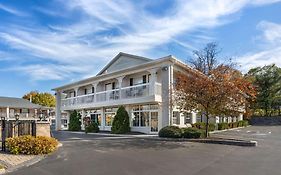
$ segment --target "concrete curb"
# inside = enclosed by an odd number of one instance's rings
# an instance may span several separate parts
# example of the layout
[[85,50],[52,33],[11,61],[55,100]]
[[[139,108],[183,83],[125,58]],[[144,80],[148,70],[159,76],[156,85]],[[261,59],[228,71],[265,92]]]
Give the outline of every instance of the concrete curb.
[[249,126],[243,127],[232,128],[230,129],[220,130],[210,131],[209,134],[219,133],[222,132],[236,130],[246,128],[251,126],[252,125],[247,125]]
[[128,137],[137,138],[150,137],[154,137],[159,135],[153,134],[119,134],[103,133],[88,133],[77,131],[59,131],[62,132],[67,132],[77,134],[93,135],[101,136],[122,137]]
[[[0,174],[2,174],[6,173],[15,171],[20,168],[24,167],[28,167],[39,162],[48,156],[49,155],[38,155],[38,156],[32,159],[22,163],[16,166],[11,167],[11,166],[7,166],[7,164],[5,164],[5,161],[3,164],[8,167],[7,168],[6,171],[5,169],[3,173],[2,173],[0,169]],[[63,145],[60,141],[57,147],[57,149],[63,146]]]
[[9,167],[6,169],[6,173],[15,171],[16,170],[23,167],[28,167],[36,163],[37,163],[42,160],[47,156],[45,155],[41,155],[39,156],[34,158],[18,165],[13,167]]
[[215,138],[198,139],[194,139],[178,138],[167,138],[154,137],[150,138],[146,138],[146,139],[158,141],[163,141],[180,142],[196,142],[200,143],[215,144],[230,145],[237,146],[252,147],[256,147],[258,143],[256,142],[258,141],[251,141],[241,140],[233,139]]

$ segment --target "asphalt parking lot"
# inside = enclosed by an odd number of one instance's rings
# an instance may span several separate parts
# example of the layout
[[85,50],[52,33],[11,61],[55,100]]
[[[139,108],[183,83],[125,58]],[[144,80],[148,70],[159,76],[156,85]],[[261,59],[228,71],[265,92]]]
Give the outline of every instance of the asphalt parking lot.
[[192,175],[235,175],[239,174],[244,175],[280,175],[281,155],[281,126],[254,126],[233,131],[229,131],[215,134],[215,136],[231,138],[242,138],[258,141],[258,147],[245,147],[221,145],[199,143],[183,142],[169,142],[141,139],[143,138],[123,138],[93,135],[77,134],[66,132],[58,132],[54,134],[64,145],[55,153],[40,162],[29,167],[22,168],[10,174],[25,175],[33,174],[44,175],[57,174],[78,175],[86,175],[90,174],[101,175],[107,175],[111,174],[120,175],[141,175],[145,174],[150,175],[154,174],[169,175],[181,175],[185,174]]

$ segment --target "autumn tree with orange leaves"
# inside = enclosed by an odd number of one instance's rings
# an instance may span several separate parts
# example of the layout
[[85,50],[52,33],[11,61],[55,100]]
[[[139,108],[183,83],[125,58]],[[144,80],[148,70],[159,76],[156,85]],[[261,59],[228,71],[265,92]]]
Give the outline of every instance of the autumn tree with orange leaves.
[[244,112],[246,103],[250,101],[254,100],[256,92],[251,83],[243,77],[242,73],[234,69],[229,66],[224,65],[220,65],[210,71],[208,76],[196,71],[188,72],[189,73],[178,72],[176,75],[177,79],[176,84],[176,91],[174,96],[176,104],[182,111],[201,111],[205,113],[207,121],[206,124],[206,136],[208,136],[208,126],[210,117],[224,114],[230,116],[236,116],[240,113]]

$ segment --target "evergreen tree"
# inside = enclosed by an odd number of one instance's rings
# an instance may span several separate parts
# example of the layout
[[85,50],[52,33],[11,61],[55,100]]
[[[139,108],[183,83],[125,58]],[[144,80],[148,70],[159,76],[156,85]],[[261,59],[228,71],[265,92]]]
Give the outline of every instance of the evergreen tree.
[[121,106],[117,111],[117,113],[115,117],[114,118],[111,130],[112,133],[117,134],[121,134],[126,133],[130,131],[129,116],[124,106]]
[[80,131],[81,129],[81,123],[80,118],[81,120],[81,114],[79,113],[75,110],[71,113],[70,117],[69,126],[68,130],[71,131]]

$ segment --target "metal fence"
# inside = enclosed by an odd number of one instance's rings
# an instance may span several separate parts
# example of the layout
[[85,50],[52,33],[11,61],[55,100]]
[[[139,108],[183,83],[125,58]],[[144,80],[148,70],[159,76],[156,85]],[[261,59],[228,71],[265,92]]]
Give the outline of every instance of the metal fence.
[[0,128],[1,128],[0,136],[2,144],[1,143],[2,149],[1,147],[2,151],[5,151],[5,142],[6,138],[17,137],[17,136],[26,135],[30,135],[35,136],[36,134],[36,126],[35,121],[25,120],[20,120],[16,121],[10,120],[11,121],[1,120]]

